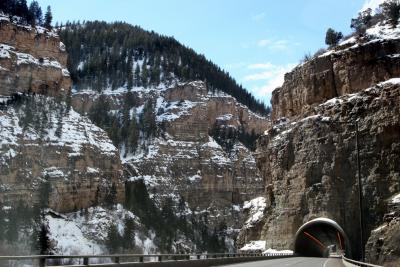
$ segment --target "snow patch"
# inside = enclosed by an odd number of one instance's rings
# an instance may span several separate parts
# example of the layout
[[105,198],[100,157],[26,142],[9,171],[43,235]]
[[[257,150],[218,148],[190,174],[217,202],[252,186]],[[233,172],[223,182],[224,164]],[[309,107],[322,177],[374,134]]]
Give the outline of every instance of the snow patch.
[[241,248],[238,250],[243,251],[264,251],[266,246],[266,241],[251,241],[251,242],[246,244]]
[[396,195],[392,197],[392,198],[391,202],[395,204],[400,204],[400,193]]
[[400,78],[394,78],[390,79],[386,81],[379,83],[378,82],[378,86],[382,86],[390,84],[395,85],[396,85],[400,84]]
[[388,226],[385,224],[383,225],[382,225],[371,231],[374,232],[379,232]]
[[291,250],[278,250],[271,248],[268,249],[263,252],[264,255],[269,254],[293,254],[293,251]]
[[266,207],[266,198],[264,197],[258,197],[248,201],[244,202],[243,209],[244,210],[249,212],[249,217],[246,221],[244,227],[245,228],[251,228],[252,226],[258,222],[263,218]]
[[338,104],[342,104],[343,102],[343,100],[338,98],[332,98],[321,104],[319,105],[322,106],[326,106],[330,107],[335,105]]

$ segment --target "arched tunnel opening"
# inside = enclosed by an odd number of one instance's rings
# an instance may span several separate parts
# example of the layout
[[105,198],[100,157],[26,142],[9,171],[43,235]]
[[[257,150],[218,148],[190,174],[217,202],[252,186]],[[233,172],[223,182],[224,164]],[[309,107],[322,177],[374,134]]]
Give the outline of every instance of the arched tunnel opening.
[[330,253],[335,253],[339,254],[344,253],[346,256],[351,257],[350,245],[348,237],[342,228],[333,220],[325,218],[317,218],[306,223],[300,227],[295,236],[294,248],[294,252],[299,255],[309,257],[328,257]]

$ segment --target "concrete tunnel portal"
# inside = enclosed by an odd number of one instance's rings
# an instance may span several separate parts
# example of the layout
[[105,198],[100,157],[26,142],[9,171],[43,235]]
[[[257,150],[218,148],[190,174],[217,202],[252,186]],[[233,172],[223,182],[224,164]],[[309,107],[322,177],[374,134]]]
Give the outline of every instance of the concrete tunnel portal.
[[327,218],[316,218],[302,225],[296,233],[294,245],[294,251],[296,254],[308,257],[329,257],[330,248],[334,248],[334,250],[341,251],[348,257],[351,257],[350,244],[349,240],[346,234],[339,224],[332,220]]

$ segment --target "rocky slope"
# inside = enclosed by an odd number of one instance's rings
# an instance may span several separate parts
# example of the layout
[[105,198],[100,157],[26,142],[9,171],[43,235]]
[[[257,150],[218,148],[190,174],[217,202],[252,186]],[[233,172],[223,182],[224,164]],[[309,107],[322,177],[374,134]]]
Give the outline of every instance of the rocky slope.
[[[371,40],[360,44],[353,38],[325,54],[297,67],[290,73],[286,74],[283,86],[274,91],[272,100],[273,118],[275,122],[258,141],[256,161],[265,182],[265,196],[266,206],[259,210],[264,214],[242,229],[238,240],[242,245],[250,240],[266,240],[266,246],[281,249],[293,248],[294,236],[298,228],[304,223],[316,217],[328,217],[338,222],[349,236],[355,258],[359,252],[359,228],[355,135],[355,121],[359,119],[361,173],[364,199],[366,230],[365,241],[370,236],[367,261],[373,262],[398,264],[399,254],[394,244],[398,237],[397,215],[390,213],[390,198],[400,191],[400,150],[400,86],[398,77],[400,69],[398,60],[399,46],[398,28],[387,30],[387,26],[378,24],[379,31],[370,29],[366,32],[380,32],[379,37],[370,35]],[[392,214],[388,227],[372,231],[384,221],[385,214]],[[387,231],[383,237],[378,237],[380,231]]]
[[66,68],[67,58],[65,47],[60,41],[56,33],[39,26],[34,27],[18,24],[19,18],[14,16],[11,20],[8,16],[0,14],[0,95],[10,95],[16,92],[33,92],[56,96],[61,92],[65,95],[71,90],[71,81],[69,73]]

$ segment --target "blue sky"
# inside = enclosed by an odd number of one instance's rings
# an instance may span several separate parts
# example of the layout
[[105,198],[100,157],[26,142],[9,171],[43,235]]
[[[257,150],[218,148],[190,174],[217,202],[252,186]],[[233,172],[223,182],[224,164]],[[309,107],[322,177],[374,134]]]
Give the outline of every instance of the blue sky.
[[277,1],[267,0],[144,0],[140,1],[132,0],[38,0],[44,11],[47,5],[51,5],[53,11],[54,21],[63,22],[77,20],[88,20],[123,21],[140,26],[147,30],[153,30],[164,35],[173,36],[179,41],[207,57],[230,73],[241,84],[258,98],[269,104],[270,94],[273,89],[282,83],[283,74],[297,64],[306,53],[312,53],[324,46],[326,28],[331,27],[346,34],[350,32],[350,21],[367,2],[376,2],[381,0],[281,0]]

